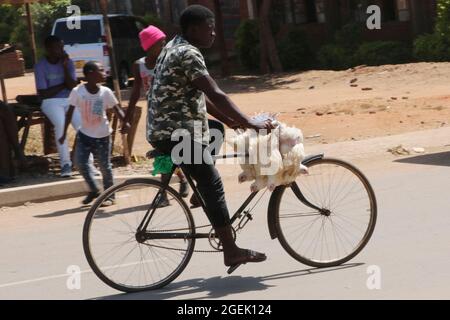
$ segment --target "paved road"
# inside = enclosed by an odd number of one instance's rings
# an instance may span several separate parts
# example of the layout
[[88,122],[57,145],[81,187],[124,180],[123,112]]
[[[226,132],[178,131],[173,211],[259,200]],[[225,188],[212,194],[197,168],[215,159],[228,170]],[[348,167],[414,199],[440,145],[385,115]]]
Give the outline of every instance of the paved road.
[[[244,266],[231,276],[226,275],[220,255],[195,253],[185,272],[173,283],[164,289],[153,292],[125,295],[106,286],[90,271],[83,253],[81,243],[81,230],[86,211],[79,207],[80,198],[0,210],[0,299],[342,299],[380,299],[403,298],[409,299],[450,298],[450,231],[450,203],[449,199],[450,173],[450,152],[448,148],[431,154],[412,157],[400,162],[389,156],[368,160],[358,159],[357,164],[369,177],[377,194],[379,206],[379,219],[373,238],[365,250],[350,263],[341,267],[320,270],[312,269],[295,261],[284,252],[278,242],[270,240],[265,219],[265,207],[267,199],[263,200],[257,217],[239,237],[239,244],[266,252],[269,258],[264,264]],[[233,182],[227,180],[227,185],[234,185],[228,192],[228,199],[234,209],[247,193],[248,185],[236,187]],[[78,266],[82,272],[80,289],[69,290],[66,283],[70,280],[67,272],[70,266]],[[368,290],[367,280],[373,270],[381,272],[381,288],[377,290]],[[202,213],[194,212],[195,218],[200,221],[204,219]]]

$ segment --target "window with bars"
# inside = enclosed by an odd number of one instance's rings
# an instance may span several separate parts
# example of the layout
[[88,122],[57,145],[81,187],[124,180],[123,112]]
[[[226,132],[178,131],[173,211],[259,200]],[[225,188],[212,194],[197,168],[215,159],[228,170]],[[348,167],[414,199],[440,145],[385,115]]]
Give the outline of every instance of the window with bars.
[[382,13],[383,21],[400,21],[402,22],[410,20],[410,15],[409,0],[382,0]]
[[410,14],[409,1],[407,0],[397,0],[398,19],[400,21],[409,21],[410,19]]
[[366,21],[367,17],[366,9],[367,9],[368,4],[367,0],[351,0],[350,2],[350,6],[352,14],[353,20],[357,22],[362,22]]
[[316,22],[323,23],[326,21],[325,16],[325,0],[284,0],[285,10],[286,22],[295,24],[316,23]]
[[[326,22],[325,9],[325,0],[315,0],[315,6],[317,18],[317,22],[321,23],[325,23]],[[336,14],[338,14],[337,12]]]
[[[381,6],[382,20],[385,21],[410,21],[410,11],[409,0],[381,0],[376,3]],[[364,22],[367,20],[368,16],[366,11],[368,6],[375,3],[371,3],[373,1],[361,0],[351,0],[351,7],[353,14],[354,20],[358,22]]]

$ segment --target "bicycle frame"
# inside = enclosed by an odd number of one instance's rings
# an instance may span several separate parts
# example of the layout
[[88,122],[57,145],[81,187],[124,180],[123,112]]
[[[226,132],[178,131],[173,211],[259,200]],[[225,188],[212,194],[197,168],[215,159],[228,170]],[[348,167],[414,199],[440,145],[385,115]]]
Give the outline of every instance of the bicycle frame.
[[[162,181],[163,185],[155,197],[151,205],[139,227],[136,237],[140,241],[160,239],[206,239],[211,237],[210,233],[195,233],[191,234],[183,233],[171,233],[163,232],[157,233],[144,231],[146,230],[157,207],[158,201],[166,191],[170,184],[170,181],[176,169],[179,168],[184,172],[182,168],[176,165],[174,165],[167,181]],[[316,206],[307,200],[296,183],[290,184],[294,193],[301,202],[307,206],[323,214],[327,214],[323,209]],[[250,194],[248,197],[231,218],[230,220],[232,224],[242,217],[242,214],[251,202],[261,191],[257,191]],[[199,200],[202,208],[206,214],[208,212],[204,201],[193,180],[189,175],[185,174],[185,176],[195,195]],[[246,212],[238,226],[241,230],[252,218],[250,212]],[[215,159],[225,159],[243,157],[247,157],[247,155],[231,154],[233,155],[228,155],[214,156]],[[306,165],[312,161],[323,158],[323,155],[314,155],[306,158],[302,163]],[[271,220],[269,216],[269,229],[270,227]],[[246,218],[246,221],[242,220]]]

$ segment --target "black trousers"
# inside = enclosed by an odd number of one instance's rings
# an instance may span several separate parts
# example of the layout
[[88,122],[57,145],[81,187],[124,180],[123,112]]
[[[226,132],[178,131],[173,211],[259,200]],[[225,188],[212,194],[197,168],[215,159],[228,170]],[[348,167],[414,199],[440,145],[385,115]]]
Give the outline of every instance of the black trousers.
[[[230,224],[230,217],[225,198],[225,194],[222,181],[219,173],[215,167],[211,153],[216,154],[220,151],[216,148],[212,150],[205,145],[190,140],[191,155],[190,159],[181,163],[180,166],[186,174],[190,176],[197,184],[197,188],[205,202],[208,218],[214,228],[218,228],[226,226]],[[173,148],[179,144],[179,142],[168,140],[152,142],[153,147],[164,154],[171,154]],[[210,129],[215,128],[224,132],[223,126],[220,122],[214,121],[210,121]],[[198,154],[202,154],[201,163],[194,162],[199,159]],[[197,157],[193,156],[197,153]]]

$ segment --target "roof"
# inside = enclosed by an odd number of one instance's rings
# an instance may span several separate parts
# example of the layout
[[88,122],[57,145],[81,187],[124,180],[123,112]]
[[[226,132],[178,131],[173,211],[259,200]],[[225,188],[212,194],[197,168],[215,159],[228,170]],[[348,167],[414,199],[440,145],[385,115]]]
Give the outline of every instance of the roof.
[[[103,19],[103,16],[100,14],[92,14],[90,15],[84,15],[80,16],[80,19],[83,20],[97,20]],[[132,15],[120,14],[108,14],[108,17],[112,18],[113,17],[133,17]],[[63,18],[59,18],[54,22],[59,22],[68,20],[68,19],[72,17],[61,17]]]

